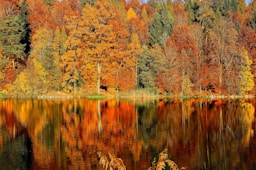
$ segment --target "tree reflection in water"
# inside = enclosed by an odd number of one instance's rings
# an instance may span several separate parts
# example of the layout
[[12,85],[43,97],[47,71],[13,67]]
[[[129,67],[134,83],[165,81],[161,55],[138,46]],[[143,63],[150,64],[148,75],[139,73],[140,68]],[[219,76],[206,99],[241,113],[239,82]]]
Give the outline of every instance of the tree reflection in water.
[[191,99],[187,100],[163,100],[155,101],[117,100],[113,99],[100,101],[83,99],[59,100],[5,99],[0,101],[0,168],[6,169],[101,169],[97,152],[110,153],[122,159],[127,169],[149,169],[153,160],[164,148],[168,148],[168,157],[182,167],[189,169],[253,169],[256,163],[255,140],[254,132],[255,126],[253,101],[237,100],[216,100],[212,101]]

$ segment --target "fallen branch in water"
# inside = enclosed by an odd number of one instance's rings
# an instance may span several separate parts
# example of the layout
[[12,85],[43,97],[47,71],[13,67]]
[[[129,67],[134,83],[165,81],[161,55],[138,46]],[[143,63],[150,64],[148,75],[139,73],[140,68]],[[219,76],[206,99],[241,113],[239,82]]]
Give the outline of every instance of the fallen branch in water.
[[99,163],[102,167],[103,165],[104,170],[110,170],[114,169],[121,170],[126,170],[126,168],[123,162],[120,158],[118,158],[113,154],[109,153],[108,156],[103,153],[99,151],[98,153],[97,151],[97,154],[99,158]]
[[[170,168],[168,169],[175,170],[179,170],[178,165],[173,161],[168,158],[168,150],[167,148],[165,149],[159,154],[158,159],[158,161],[155,157],[153,160],[151,166],[148,170],[163,170],[167,167],[166,166]],[[186,168],[183,168],[185,167],[181,168],[183,170]]]

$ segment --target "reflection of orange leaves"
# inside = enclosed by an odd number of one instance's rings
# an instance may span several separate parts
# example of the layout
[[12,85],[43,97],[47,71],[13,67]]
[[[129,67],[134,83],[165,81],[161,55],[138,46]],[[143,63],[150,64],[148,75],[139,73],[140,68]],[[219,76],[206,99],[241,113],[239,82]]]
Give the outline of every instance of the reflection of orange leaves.
[[[119,123],[119,120],[123,127],[125,125],[129,127],[129,126],[133,125],[132,124],[135,120],[135,110],[134,106],[127,102],[120,102],[120,103],[114,100],[112,101],[110,101],[110,105],[108,105],[108,107],[104,109],[106,114],[103,115],[102,118],[103,121],[106,121],[107,124],[110,121],[108,120],[112,120],[114,121],[109,124],[115,123]],[[115,101],[115,105],[114,103]],[[112,104],[112,108],[111,106]]]
[[15,128],[17,121],[15,115],[13,113],[9,113],[7,112],[6,116],[5,114],[5,119],[6,127],[10,134],[15,135],[15,134],[16,126]]
[[62,136],[66,144],[65,151],[69,160],[70,160],[69,167],[68,169],[84,169],[85,165],[82,153],[82,142],[80,134],[80,127],[81,123],[79,118],[77,114],[76,113],[68,112],[67,112],[69,105],[64,105],[63,110],[63,120],[64,124],[61,128]]
[[6,112],[11,113],[13,111],[13,107],[12,100],[7,100],[5,103],[4,109],[5,107]]
[[120,119],[122,123],[123,124],[127,124],[131,126],[135,124],[135,110],[134,106],[127,102],[122,102],[120,105],[120,110],[121,112]]
[[169,113],[167,111],[168,107],[167,109],[167,103],[163,101],[160,101],[158,104],[157,109],[156,107],[156,112],[158,119],[158,120],[162,122],[163,121],[165,121],[167,115],[165,114]]
[[53,163],[54,159],[54,153],[52,149],[48,149],[44,144],[44,143],[39,142],[37,143],[33,143],[33,158],[35,159],[35,163],[36,161],[40,166],[41,167],[45,167],[43,168],[48,169],[47,166],[48,168],[50,164]]
[[222,104],[222,100],[218,100],[213,104],[216,106],[221,106]]
[[133,141],[134,142],[136,143],[134,144],[132,144],[130,150],[131,148],[131,152],[134,154],[133,157],[135,161],[139,161],[140,159],[141,154],[142,152],[142,148],[143,142],[140,140],[136,141],[137,142]]
[[[5,120],[2,114],[0,114],[0,128],[5,124]],[[1,112],[1,108],[0,110]]]
[[[136,124],[136,118],[134,105],[133,105],[128,102],[120,102],[116,100],[109,100],[107,101],[102,101],[100,107],[101,113],[100,118],[97,112],[97,102],[93,101],[86,101],[85,105],[89,104],[90,107],[86,106],[82,121],[80,125],[82,144],[83,150],[89,151],[89,148],[96,147],[97,149],[107,153],[107,152],[118,153],[125,151],[126,148],[129,148],[132,153],[135,160],[139,160],[141,154],[142,146],[142,141],[137,139]],[[102,125],[102,130],[101,134],[98,130],[98,126],[100,122]]]

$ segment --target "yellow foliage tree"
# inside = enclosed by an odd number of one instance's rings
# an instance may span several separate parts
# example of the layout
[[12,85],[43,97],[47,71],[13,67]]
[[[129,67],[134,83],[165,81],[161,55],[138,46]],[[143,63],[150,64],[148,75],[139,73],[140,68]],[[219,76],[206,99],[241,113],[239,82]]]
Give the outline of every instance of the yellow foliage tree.
[[134,10],[130,7],[127,12],[127,16],[126,19],[128,20],[132,19],[136,19],[137,17],[137,16]]
[[[111,57],[113,57],[115,53],[114,47],[115,45],[115,37],[112,28],[111,22],[115,16],[115,13],[108,12],[111,8],[109,2],[101,2],[99,1],[92,6],[87,3],[83,10],[83,14],[76,27],[73,26],[73,28],[67,41],[69,45],[66,45],[68,50],[73,50],[73,54],[75,55],[77,60],[81,64],[78,71],[82,76],[86,84],[96,84],[97,87],[95,91],[100,94],[100,88],[102,77],[102,75],[108,72],[109,64],[111,61]],[[93,71],[89,74],[88,71]],[[91,68],[94,67],[94,69]]]
[[[14,83],[13,84],[13,88],[12,86],[13,95],[17,95],[15,96],[20,97],[25,94],[30,93],[31,89],[27,87],[29,86],[27,85],[29,81],[27,80],[29,79],[27,75],[26,76],[25,72],[23,72],[19,74],[16,79]],[[16,94],[14,94],[15,93],[16,91]]]
[[78,61],[77,57],[76,52],[75,50],[69,50],[61,57],[60,66],[62,70],[62,86],[64,90],[68,92],[72,92],[76,90],[76,89],[79,84],[79,76],[78,65]]
[[249,91],[253,89],[254,85],[254,77],[251,70],[252,61],[250,60],[248,56],[248,52],[245,50],[243,50],[242,53],[242,57],[241,68],[239,78],[240,76],[240,92],[238,92],[242,95],[246,94]]
[[134,33],[133,35],[132,33],[131,39],[131,43],[130,41],[129,47],[131,54],[129,59],[128,57],[129,62],[131,62],[130,65],[134,66],[132,67],[131,68],[135,76],[135,84],[137,87],[138,74],[137,69],[138,71],[138,65],[137,67],[138,62],[136,61],[138,61],[138,57],[141,55],[142,51],[141,46],[140,44],[138,35]]

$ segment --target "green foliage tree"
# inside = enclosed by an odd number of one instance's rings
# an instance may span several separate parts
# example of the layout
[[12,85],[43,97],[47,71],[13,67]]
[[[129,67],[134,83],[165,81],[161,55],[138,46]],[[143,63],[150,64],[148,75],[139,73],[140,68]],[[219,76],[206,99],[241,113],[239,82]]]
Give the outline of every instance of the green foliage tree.
[[53,0],[44,0],[44,3],[49,6],[52,6],[53,4]]
[[152,91],[156,90],[155,89],[154,79],[156,75],[155,74],[153,70],[153,63],[149,55],[149,49],[145,46],[142,47],[143,51],[143,52],[141,56],[138,61],[138,83],[139,87],[151,90]]
[[185,9],[188,15],[188,16],[190,23],[196,22],[197,20],[197,14],[198,16],[200,6],[199,5],[196,1],[191,0],[187,0],[189,1],[186,1],[185,5]]
[[171,9],[172,8],[166,5],[168,4],[164,4],[160,5],[159,3],[159,9],[157,9],[149,26],[150,36],[149,44],[152,46],[157,43],[158,45],[162,46],[165,42],[168,36],[170,36],[172,32],[174,25],[174,15]]
[[[61,86],[62,79],[62,75],[60,65],[61,56],[65,53],[65,49],[64,45],[67,38],[67,35],[65,30],[63,27],[61,31],[60,30],[58,27],[55,32],[55,33],[52,44],[52,49],[50,49],[52,52],[52,57],[49,58],[52,58],[53,74],[52,74],[54,82],[51,85],[53,90],[60,90]],[[51,48],[50,46],[49,48]]]
[[7,57],[10,60],[8,61],[12,61],[13,68],[15,67],[15,63],[16,59],[24,59],[24,57],[23,52],[24,54],[26,44],[20,42],[24,39],[25,33],[25,24],[23,20],[21,19],[21,15],[17,15],[15,16],[9,16],[5,18],[1,18],[0,27],[0,40],[1,44],[0,49],[1,50],[3,51],[3,55]]
[[227,16],[229,12],[231,12],[238,11],[243,12],[244,9],[246,5],[245,6],[245,1],[243,0],[212,0],[212,7],[214,11],[214,12],[219,13],[223,16]]
[[256,31],[256,9],[253,13],[252,18],[249,22],[249,26],[254,30]]
[[92,5],[97,1],[95,0],[79,0],[82,7],[84,7],[86,3],[90,3],[88,4]]
[[24,23],[24,31],[22,36],[21,39],[20,43],[23,44],[25,44],[25,49],[24,51],[26,55],[26,59],[28,55],[28,54],[30,51],[30,46],[31,44],[30,39],[30,35],[31,31],[29,27],[30,27],[30,25],[28,19],[28,15],[27,4],[25,0],[22,0],[21,6],[20,9],[20,14],[21,22]]
[[143,46],[142,49],[143,51],[140,57],[139,59],[138,57],[138,87],[146,89],[151,92],[156,92],[156,87],[155,83],[158,73],[164,69],[165,65],[164,67],[165,62],[163,53],[162,52],[161,47],[157,44],[156,44],[151,48],[146,47],[148,46]]
[[202,2],[200,6],[199,11],[197,13],[196,20],[202,27],[205,33],[208,34],[210,29],[213,27],[215,20],[216,17],[215,14],[212,9],[207,2]]
[[33,50],[30,55],[31,58],[34,59],[41,64],[47,74],[47,81],[51,82],[47,86],[42,88],[46,88],[48,90],[58,90],[60,85],[61,79],[61,74],[59,65],[60,55],[53,55],[57,53],[52,52],[54,51],[60,50],[56,47],[57,45],[54,46],[52,32],[47,29],[43,28],[36,31],[32,38],[33,41],[32,46]]

